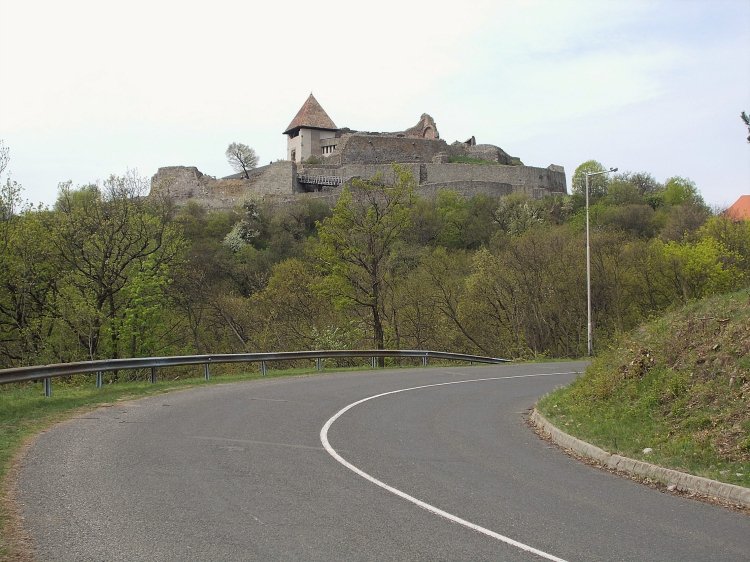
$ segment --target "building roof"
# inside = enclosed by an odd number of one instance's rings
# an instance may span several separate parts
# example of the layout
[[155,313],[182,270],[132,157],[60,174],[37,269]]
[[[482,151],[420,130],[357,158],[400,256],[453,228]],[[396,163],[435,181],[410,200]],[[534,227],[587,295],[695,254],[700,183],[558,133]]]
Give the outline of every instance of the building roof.
[[308,128],[330,130],[336,130],[338,129],[325,111],[311,93],[307,100],[284,132],[286,134],[295,129],[303,127]]
[[736,221],[743,220],[750,220],[750,195],[743,195],[723,214]]

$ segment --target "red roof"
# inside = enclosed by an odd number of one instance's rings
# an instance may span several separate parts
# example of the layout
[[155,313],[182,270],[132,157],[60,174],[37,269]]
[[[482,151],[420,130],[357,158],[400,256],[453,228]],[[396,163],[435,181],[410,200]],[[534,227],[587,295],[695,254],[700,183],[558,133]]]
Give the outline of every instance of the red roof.
[[730,208],[725,211],[724,215],[736,221],[743,220],[750,220],[750,195],[742,195]]
[[286,134],[293,130],[301,127],[328,130],[336,130],[338,129],[333,122],[320,105],[311,93],[309,97],[306,101],[295,117],[283,133]]

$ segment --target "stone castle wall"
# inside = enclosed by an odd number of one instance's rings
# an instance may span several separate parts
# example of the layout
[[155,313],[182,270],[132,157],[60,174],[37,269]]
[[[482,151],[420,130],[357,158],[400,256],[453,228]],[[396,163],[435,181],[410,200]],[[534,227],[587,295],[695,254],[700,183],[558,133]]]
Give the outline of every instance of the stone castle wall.
[[[436,197],[439,190],[448,189],[455,190],[468,198],[479,193],[496,197],[516,192],[522,192],[535,199],[540,199],[550,194],[566,194],[566,180],[564,170],[558,166],[543,168],[523,166],[423,163],[406,163],[401,165],[411,172],[418,186],[417,192],[424,197]],[[192,200],[210,209],[228,209],[238,204],[247,196],[282,202],[298,198],[303,190],[297,182],[298,165],[289,161],[280,161],[257,169],[252,172],[249,179],[217,179],[203,174],[194,167],[180,166],[161,168],[152,179],[152,190],[167,190],[178,205]],[[357,163],[339,166],[321,165],[300,167],[299,172],[307,175],[340,176],[347,182],[353,178],[368,179],[380,174],[384,183],[392,185],[397,180],[390,163],[374,164]],[[314,196],[335,202],[341,189],[326,187]]]
[[[468,197],[478,193],[494,196],[506,195],[514,191],[520,191],[538,200],[549,194],[563,194],[567,193],[565,174],[561,167],[553,165],[547,168],[524,166],[425,163],[413,164],[400,164],[411,172],[419,186],[419,193],[429,197],[441,189],[453,189]],[[390,164],[352,164],[339,167],[305,166],[304,173],[312,175],[339,175],[347,181],[353,177],[368,179],[381,172],[384,183],[391,184],[395,183],[395,175]]]
[[439,153],[447,153],[450,149],[444,140],[413,138],[400,138],[388,136],[354,134],[349,136],[343,137],[334,154],[325,161],[338,156],[338,161],[331,161],[331,164],[387,164],[391,162],[430,162]]
[[209,209],[230,209],[241,202],[244,197],[259,197],[277,195],[289,195],[300,191],[297,181],[296,163],[288,161],[278,161],[251,171],[248,178],[219,179],[203,174],[196,167],[174,166],[160,168],[151,180],[152,191],[167,192],[179,206],[191,200]]
[[[397,181],[391,164],[350,164],[337,167],[310,166],[308,165],[304,166],[304,173],[310,175],[333,176],[341,176],[346,182],[353,178],[358,178],[368,180],[374,177],[378,174],[382,174],[382,179],[385,184],[392,185]],[[420,183],[421,164],[400,164],[405,168],[412,173],[417,183]]]
[[[563,194],[567,193],[565,173],[556,169],[525,166],[485,165],[467,164],[433,164],[429,163],[423,165],[426,172],[425,181],[420,183],[437,187],[455,185],[468,182],[473,183],[512,185],[514,191],[521,191],[534,198],[541,198],[552,193]],[[499,186],[498,189],[505,189]]]

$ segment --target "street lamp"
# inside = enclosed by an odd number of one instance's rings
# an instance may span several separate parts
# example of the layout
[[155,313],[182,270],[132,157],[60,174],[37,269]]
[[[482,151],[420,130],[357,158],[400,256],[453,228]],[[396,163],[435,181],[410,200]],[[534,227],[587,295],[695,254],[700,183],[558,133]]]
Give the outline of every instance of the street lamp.
[[590,261],[589,215],[589,177],[613,172],[617,172],[618,168],[611,168],[608,170],[589,173],[585,173],[586,218],[586,249],[587,271],[587,323],[588,345],[588,355],[590,358],[593,354],[592,308],[591,303],[591,284]]

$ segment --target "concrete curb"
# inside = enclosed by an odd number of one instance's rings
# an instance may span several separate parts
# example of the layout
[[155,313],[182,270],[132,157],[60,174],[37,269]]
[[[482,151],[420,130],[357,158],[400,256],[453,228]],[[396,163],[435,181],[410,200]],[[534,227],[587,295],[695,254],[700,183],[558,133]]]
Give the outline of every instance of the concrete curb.
[[702,477],[696,476],[610,453],[565,433],[553,425],[547,420],[534,408],[530,417],[533,424],[537,427],[555,443],[578,454],[595,460],[608,468],[656,480],[682,491],[699,493],[703,495],[721,499],[745,507],[750,507],[750,488],[720,482]]

